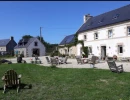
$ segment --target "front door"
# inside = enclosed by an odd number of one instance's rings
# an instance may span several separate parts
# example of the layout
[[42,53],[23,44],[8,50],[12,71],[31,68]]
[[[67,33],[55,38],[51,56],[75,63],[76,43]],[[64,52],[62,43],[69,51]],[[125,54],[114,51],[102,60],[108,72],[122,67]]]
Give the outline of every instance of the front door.
[[105,60],[106,54],[106,46],[101,46],[101,59]]

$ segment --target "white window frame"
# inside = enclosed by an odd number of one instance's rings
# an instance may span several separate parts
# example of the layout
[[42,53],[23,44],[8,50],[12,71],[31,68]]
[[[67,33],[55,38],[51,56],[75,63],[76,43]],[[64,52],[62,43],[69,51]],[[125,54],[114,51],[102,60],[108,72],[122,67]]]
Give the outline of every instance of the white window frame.
[[[92,54],[92,47],[88,47],[88,52],[89,54]],[[91,50],[90,49],[91,48]],[[91,52],[90,52],[91,51]]]
[[113,34],[113,32],[111,28],[109,31],[108,29],[108,38],[112,38]]
[[[34,46],[38,46],[38,43],[36,40],[34,43]],[[37,45],[35,45],[36,43]]]
[[94,33],[94,39],[97,40],[98,38],[98,33],[96,33],[98,32]]
[[87,40],[87,35],[84,35],[83,38],[85,40]]
[[[118,54],[123,54],[123,45],[118,45]],[[122,53],[120,49],[120,48],[122,47]]]

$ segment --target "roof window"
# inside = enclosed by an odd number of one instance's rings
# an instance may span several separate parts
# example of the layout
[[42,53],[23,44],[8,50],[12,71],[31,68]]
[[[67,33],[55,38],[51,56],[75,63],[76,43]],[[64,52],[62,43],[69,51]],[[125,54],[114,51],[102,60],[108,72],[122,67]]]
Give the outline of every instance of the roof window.
[[90,22],[89,24],[88,22],[88,26],[92,25],[93,23],[94,22]]
[[104,18],[102,18],[102,19],[98,21],[98,24],[102,23],[104,20]]
[[113,16],[113,19],[117,19],[119,16],[119,14],[117,14]]

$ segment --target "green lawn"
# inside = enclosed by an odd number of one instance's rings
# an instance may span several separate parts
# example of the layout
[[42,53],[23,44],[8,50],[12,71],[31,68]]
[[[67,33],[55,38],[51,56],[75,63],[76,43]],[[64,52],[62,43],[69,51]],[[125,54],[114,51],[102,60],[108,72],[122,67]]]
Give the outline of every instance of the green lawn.
[[[32,89],[21,89],[19,93],[16,92],[16,89],[12,89],[10,90],[5,94],[1,93],[4,91],[1,88],[0,93],[0,100],[130,100],[130,73],[123,73],[119,74],[110,72],[109,70],[91,69],[70,69],[52,68],[41,66],[30,64],[4,64],[0,65],[0,77],[2,77],[5,71],[9,69],[14,69],[18,74],[22,74],[22,78],[21,79],[22,83],[27,84],[32,84]],[[4,83],[0,80],[0,87],[2,88]]]

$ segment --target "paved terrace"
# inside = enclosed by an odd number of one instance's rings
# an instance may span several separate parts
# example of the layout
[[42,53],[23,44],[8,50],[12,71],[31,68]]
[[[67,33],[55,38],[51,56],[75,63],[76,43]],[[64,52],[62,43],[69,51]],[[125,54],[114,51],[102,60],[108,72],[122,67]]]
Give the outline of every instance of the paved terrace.
[[[67,64],[61,64],[56,66],[59,68],[91,68],[90,65],[91,64],[84,64],[80,65],[82,64],[77,64],[77,63],[76,59],[72,59],[68,58],[67,62],[69,63]],[[102,61],[94,66],[99,69],[108,69],[109,71],[109,69],[108,65],[106,61]],[[117,65],[123,64],[124,71],[129,72],[130,72],[130,62],[116,62]],[[39,58],[42,62],[43,63],[38,65],[45,66],[50,66],[50,64],[48,64],[45,58],[45,56],[40,57]],[[24,61],[25,59],[27,63],[30,63],[32,58],[32,60],[36,59],[33,57],[29,57],[27,58],[23,58]],[[13,58],[9,59],[6,59],[12,62],[13,63],[17,63],[17,58]]]

